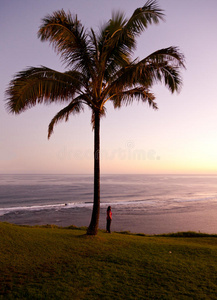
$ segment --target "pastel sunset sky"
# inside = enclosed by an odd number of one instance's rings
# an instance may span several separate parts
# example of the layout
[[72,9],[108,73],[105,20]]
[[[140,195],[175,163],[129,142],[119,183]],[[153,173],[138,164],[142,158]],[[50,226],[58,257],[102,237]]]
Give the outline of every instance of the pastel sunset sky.
[[[217,0],[211,0],[158,0],[159,6],[164,9],[165,21],[149,27],[138,40],[138,46],[134,56],[141,59],[156,50],[170,46],[178,46],[185,56],[187,69],[182,71],[183,85],[181,92],[173,95],[162,85],[155,85],[152,90],[155,94],[159,109],[155,111],[143,104],[134,103],[133,105],[116,110],[110,105],[107,106],[107,116],[101,120],[101,174],[129,173],[136,174],[142,173],[153,174],[171,173],[176,174],[186,173],[197,174],[217,174],[217,98],[216,94],[217,78],[217,16]],[[5,90],[16,72],[23,70],[28,66],[38,66],[42,65],[61,71],[65,70],[58,56],[47,42],[42,43],[37,37],[37,32],[42,18],[56,10],[63,9],[77,15],[79,19],[86,28],[92,27],[96,32],[99,26],[110,19],[113,10],[125,11],[126,17],[130,17],[135,9],[144,5],[146,1],[138,0],[22,0],[0,0],[0,36],[1,44],[0,67],[0,173],[31,173],[88,174],[93,173],[93,132],[91,126],[91,112],[87,107],[81,115],[71,116],[67,123],[63,122],[56,126],[50,140],[46,139],[48,125],[53,116],[63,107],[59,105],[37,106],[19,115],[8,114],[5,108]]]

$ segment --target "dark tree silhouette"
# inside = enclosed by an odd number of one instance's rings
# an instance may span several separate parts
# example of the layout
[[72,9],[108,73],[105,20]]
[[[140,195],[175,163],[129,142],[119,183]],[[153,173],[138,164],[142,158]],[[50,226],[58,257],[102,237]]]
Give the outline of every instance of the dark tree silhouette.
[[112,18],[96,33],[93,29],[85,30],[80,21],[70,13],[66,13],[62,10],[47,16],[42,20],[42,24],[38,32],[38,37],[43,41],[49,41],[62,60],[66,67],[66,72],[59,72],[43,66],[39,67],[29,67],[15,75],[6,92],[6,106],[9,112],[18,114],[40,103],[51,104],[57,102],[67,103],[65,107],[56,114],[49,124],[48,133],[48,139],[51,135],[54,127],[61,120],[67,121],[70,115],[80,113],[86,104],[92,111],[92,124],[94,131],[94,195],[92,217],[86,234],[96,235],[98,230],[100,207],[100,119],[106,113],[105,106],[107,101],[112,102],[115,108],[130,104],[134,101],[147,102],[153,109],[157,109],[154,95],[150,90],[154,83],[161,82],[172,92],[179,90],[182,83],[180,71],[184,66],[184,57],[177,47],[170,47],[158,50],[150,54],[141,60],[132,58],[136,47],[136,38],[151,24],[158,24],[164,17],[163,11],[157,6],[157,1],[149,0],[143,7],[136,9],[130,18],[126,19],[121,12],[113,13]]

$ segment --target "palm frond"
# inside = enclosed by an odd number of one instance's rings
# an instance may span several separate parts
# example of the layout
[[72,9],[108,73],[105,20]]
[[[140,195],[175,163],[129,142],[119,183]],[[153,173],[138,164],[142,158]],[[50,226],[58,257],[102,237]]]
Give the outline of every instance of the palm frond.
[[108,33],[108,35],[106,41],[106,49],[110,49],[111,53],[110,55],[115,57],[119,62],[120,60],[120,65],[122,65],[130,62],[130,58],[131,52],[130,50],[135,41],[135,38],[128,32],[124,32],[124,29],[127,22],[127,19],[125,19],[124,14],[119,12],[113,12],[112,17],[110,20],[109,25],[106,29]]
[[65,119],[65,122],[67,122],[70,114],[77,114],[81,112],[84,108],[81,100],[79,96],[78,98],[74,99],[70,104],[58,112],[51,121],[48,127],[48,140],[53,132],[54,128],[54,127],[57,123]]
[[155,101],[155,97],[153,93],[149,92],[150,91],[146,89],[141,87],[139,88],[135,88],[120,92],[114,95],[111,99],[112,103],[113,101],[114,108],[119,108],[123,105],[127,105],[131,104],[136,100],[144,102],[148,102],[149,106],[153,108],[154,109],[158,109],[157,105]]
[[6,107],[9,112],[13,113],[18,114],[33,106],[34,106],[38,103],[50,103],[58,101],[69,101],[78,92],[81,87],[81,83],[84,78],[85,77],[76,71],[71,71],[63,73],[47,68],[42,66],[38,68],[30,67],[16,74],[14,78],[10,83],[8,88],[6,91]]
[[106,25],[100,29],[99,35],[97,37],[98,48],[99,54],[99,59],[101,63],[104,67],[103,68],[103,72],[106,80],[113,74],[121,67],[129,63],[130,62],[129,55],[128,47],[125,46],[125,42],[126,43],[130,43],[130,38],[126,39],[126,42],[120,41],[116,37],[114,41],[115,32],[116,33],[122,30],[126,22],[123,14],[119,13],[113,13],[112,17]]
[[[185,58],[183,54],[180,51],[178,47],[170,46],[171,47],[164,48],[156,51],[151,54],[144,59],[146,62],[149,61],[153,62],[154,61],[157,63],[165,62],[166,61],[169,63],[174,65],[175,66],[185,68]],[[142,59],[141,63],[143,61]]]
[[104,92],[111,95],[118,93],[118,90],[122,90],[127,87],[140,86],[147,88],[151,88],[154,83],[161,82],[165,84],[168,89],[172,92],[179,91],[182,85],[182,80],[180,72],[181,67],[185,68],[184,62],[184,58],[183,54],[179,52],[178,48],[174,47],[167,48],[156,51],[140,61],[135,61],[123,68],[118,71],[114,76],[110,78],[110,84]]
[[172,92],[170,93],[179,92],[182,86],[182,79],[179,72],[178,68],[166,65],[164,66],[163,66],[159,72],[157,72],[158,77],[160,81],[164,83],[164,85]]
[[153,23],[158,24],[160,20],[164,20],[164,14],[162,9],[160,9],[158,5],[156,0],[148,0],[144,6],[136,9],[131,17],[125,27],[125,30],[129,31],[133,36],[137,36],[141,34],[147,27]]
[[148,26],[148,25],[153,23],[157,24],[161,20],[163,20],[163,11],[158,6],[156,0],[148,0],[144,6],[135,10],[133,14],[129,20],[126,19],[123,14],[119,12],[113,13],[112,17],[105,27],[101,31],[99,38],[99,48],[101,52],[103,58],[106,62],[107,67],[105,75],[106,79],[113,75],[118,69],[118,68],[123,67],[130,63],[132,54],[136,47],[136,37],[142,33]]
[[49,41],[53,45],[54,49],[57,53],[61,55],[62,61],[68,65],[66,66],[73,66],[81,71],[87,75],[94,74],[92,67],[93,65],[91,59],[92,44],[88,40],[88,36],[85,31],[79,20],[78,22],[77,16],[73,17],[70,12],[67,14],[62,10],[54,12],[52,15],[48,15],[42,20],[42,24],[38,32],[38,37],[43,41]]
[[96,67],[99,62],[99,50],[97,38],[95,33],[93,29],[91,27],[91,31],[90,38],[92,41],[93,46],[94,44],[94,50],[92,50],[92,53],[95,60],[95,66],[96,64]]
[[135,77],[138,78],[140,84],[145,84],[149,83],[150,87],[154,83],[163,82],[168,89],[172,92],[179,91],[182,85],[182,80],[180,72],[180,68],[185,68],[184,60],[184,56],[177,47],[170,47],[161,49],[151,54],[144,59],[139,62],[135,67],[136,71]]

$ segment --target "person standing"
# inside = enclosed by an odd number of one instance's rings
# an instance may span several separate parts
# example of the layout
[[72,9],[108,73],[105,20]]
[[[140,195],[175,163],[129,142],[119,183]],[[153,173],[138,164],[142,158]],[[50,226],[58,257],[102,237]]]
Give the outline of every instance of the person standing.
[[110,229],[112,218],[111,206],[108,206],[107,211],[107,222],[106,231],[107,233],[111,233]]

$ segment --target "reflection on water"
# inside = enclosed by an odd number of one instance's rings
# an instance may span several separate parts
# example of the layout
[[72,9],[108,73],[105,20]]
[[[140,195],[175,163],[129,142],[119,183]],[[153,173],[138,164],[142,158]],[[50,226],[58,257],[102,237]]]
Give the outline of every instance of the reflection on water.
[[[164,214],[171,212],[195,212],[211,206],[217,203],[217,176],[169,175],[102,175],[101,180],[101,204],[102,212],[108,205],[112,205],[116,215],[141,215]],[[0,175],[0,215],[9,214],[15,214],[21,211],[36,211],[49,210],[62,211],[85,208],[89,210],[92,210],[93,188],[93,176],[89,175]]]

